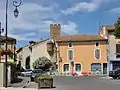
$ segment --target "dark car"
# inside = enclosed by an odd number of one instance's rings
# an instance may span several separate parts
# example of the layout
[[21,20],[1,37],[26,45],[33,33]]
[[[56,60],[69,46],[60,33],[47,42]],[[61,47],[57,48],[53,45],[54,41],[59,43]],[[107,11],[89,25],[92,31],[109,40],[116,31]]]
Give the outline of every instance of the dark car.
[[114,79],[120,79],[120,68],[116,68],[115,70],[109,72],[109,76],[113,78]]
[[36,75],[43,74],[44,72],[44,71],[40,69],[36,69],[32,71],[31,80],[32,81],[34,81]]

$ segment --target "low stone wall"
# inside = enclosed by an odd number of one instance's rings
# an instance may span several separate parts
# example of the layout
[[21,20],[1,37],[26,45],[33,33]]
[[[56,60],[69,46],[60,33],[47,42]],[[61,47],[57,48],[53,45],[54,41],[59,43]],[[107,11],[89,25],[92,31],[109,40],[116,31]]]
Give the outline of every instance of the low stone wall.
[[0,63],[0,87],[4,87],[3,86],[5,82],[3,81],[5,80],[4,77],[4,72],[3,74],[4,70],[4,63]]
[[[5,77],[6,73],[5,75],[6,70],[5,67],[5,63],[0,63],[0,87],[4,87],[5,85],[5,79],[6,81]],[[8,66],[8,67],[7,71],[8,69],[7,77],[8,77],[7,79],[8,83],[7,81],[8,86],[10,86],[11,80],[11,66]]]

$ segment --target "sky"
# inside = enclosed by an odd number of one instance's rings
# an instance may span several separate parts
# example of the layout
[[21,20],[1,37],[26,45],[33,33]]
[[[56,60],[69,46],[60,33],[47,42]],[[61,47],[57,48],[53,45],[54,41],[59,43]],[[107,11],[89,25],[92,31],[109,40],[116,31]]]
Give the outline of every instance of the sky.
[[[9,1],[8,16],[8,36],[11,37],[12,37],[17,39],[17,43],[16,46],[19,47],[25,46],[29,41],[33,40],[37,41],[41,39],[49,38],[49,31],[50,33],[49,25],[52,24],[61,24],[62,29],[61,29],[63,34],[71,35],[80,34],[98,34],[100,26],[110,24],[114,24],[116,20],[120,15],[120,0],[22,0],[22,3],[20,7],[18,7],[19,12],[19,16],[16,18],[14,18],[14,16],[13,12],[15,8],[13,5],[13,1],[15,0],[7,0]],[[5,6],[6,0],[0,0],[0,21],[2,24],[2,28],[6,29],[5,28]],[[5,32],[3,32],[2,35],[5,35]],[[21,0],[17,0],[18,2]]]

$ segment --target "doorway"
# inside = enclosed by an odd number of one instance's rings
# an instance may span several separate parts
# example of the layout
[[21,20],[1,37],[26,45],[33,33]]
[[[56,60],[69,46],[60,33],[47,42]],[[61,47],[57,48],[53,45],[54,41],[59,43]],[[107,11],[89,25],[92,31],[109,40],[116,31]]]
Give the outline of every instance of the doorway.
[[30,57],[29,55],[26,59],[25,67],[26,69],[30,69]]
[[107,63],[103,63],[103,74],[107,74]]

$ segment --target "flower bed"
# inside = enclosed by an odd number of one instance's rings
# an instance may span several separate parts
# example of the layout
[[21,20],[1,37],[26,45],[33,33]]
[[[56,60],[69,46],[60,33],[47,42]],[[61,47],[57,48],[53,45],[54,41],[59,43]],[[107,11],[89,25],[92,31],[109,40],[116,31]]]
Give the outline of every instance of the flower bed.
[[38,89],[43,88],[52,88],[53,86],[53,79],[50,75],[44,74],[37,76],[35,80],[36,83],[37,81],[38,85]]

